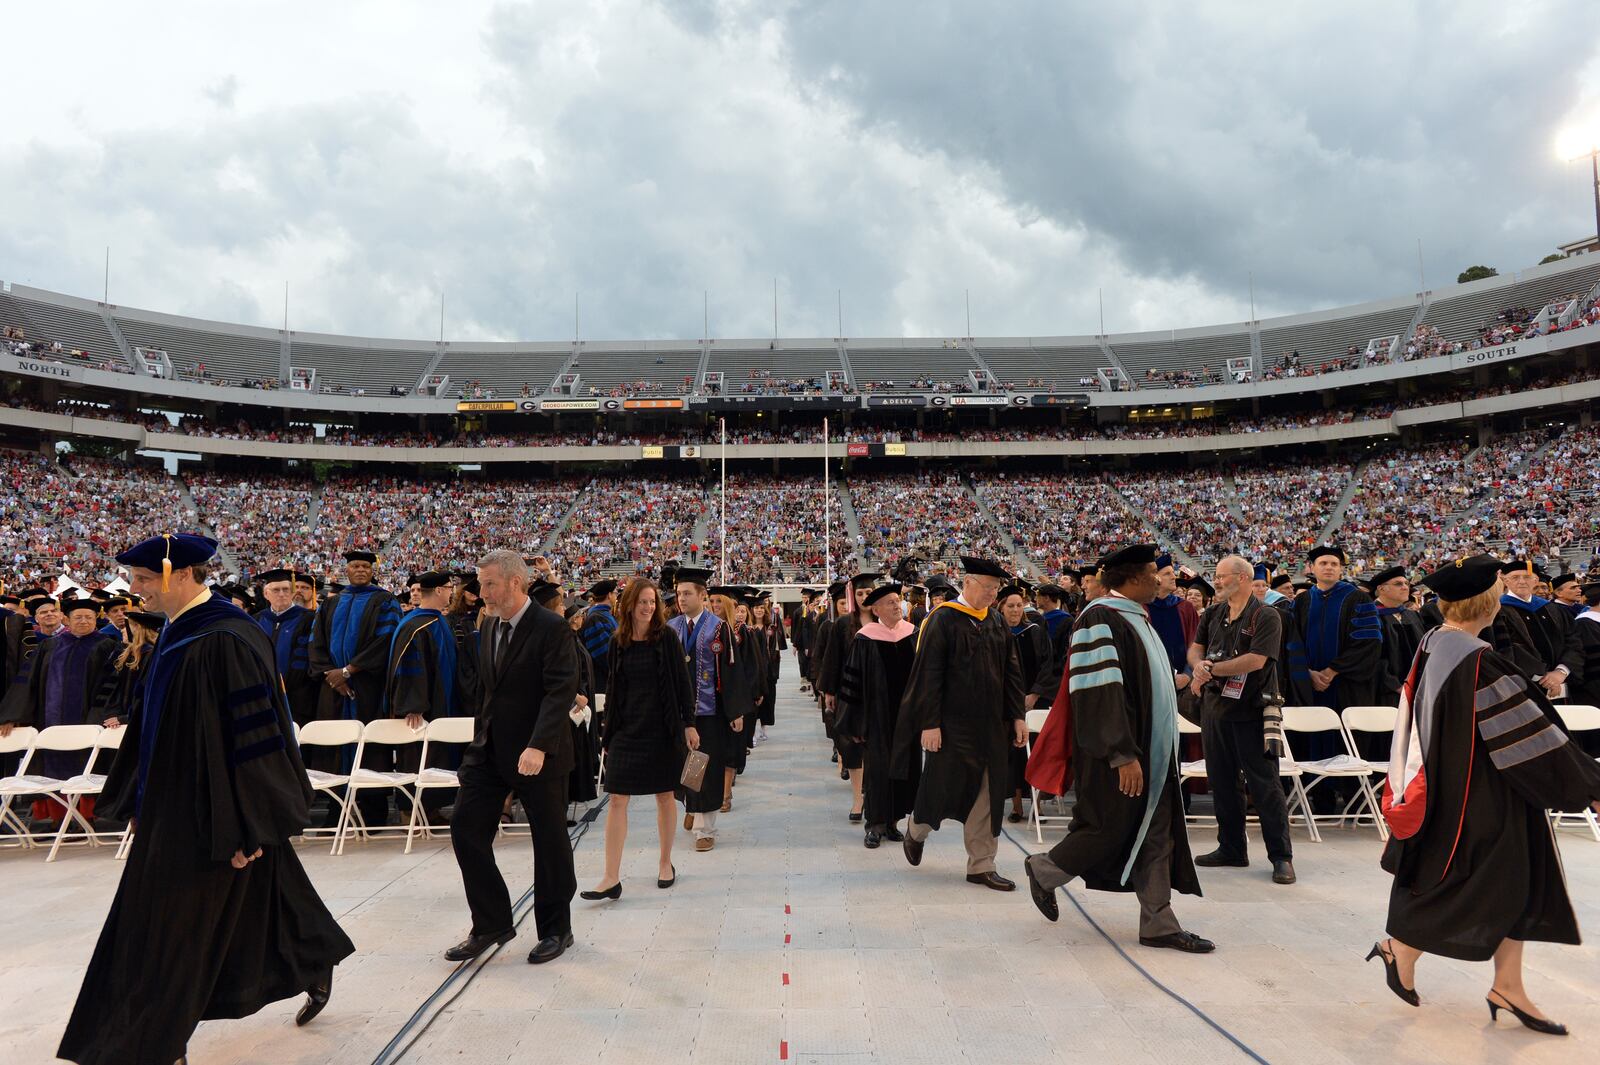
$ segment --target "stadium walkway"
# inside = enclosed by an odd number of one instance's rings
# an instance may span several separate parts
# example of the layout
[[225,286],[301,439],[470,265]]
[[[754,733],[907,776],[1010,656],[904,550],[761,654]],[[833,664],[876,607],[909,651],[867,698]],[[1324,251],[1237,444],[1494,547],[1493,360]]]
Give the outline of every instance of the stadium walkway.
[[[1210,958],[1128,946],[1126,957],[1064,898],[1060,924],[1046,924],[1021,891],[1005,895],[964,883],[959,830],[934,835],[921,868],[909,868],[896,845],[865,851],[810,702],[795,692],[791,659],[771,740],[755,752],[715,851],[698,855],[680,832],[675,888],[655,889],[653,809],[635,804],[620,902],[573,904],[577,948],[551,966],[528,967],[531,927],[496,955],[458,970],[438,957],[467,927],[458,876],[447,842],[430,843],[405,856],[396,842],[351,845],[342,858],[307,845],[304,862],[361,952],[339,969],[331,1006],[309,1029],[293,1028],[294,1003],[282,1003],[251,1019],[203,1024],[189,1047],[193,1065],[373,1062],[394,1041],[388,1060],[415,1063],[795,1063],[838,1065],[963,1062],[1007,1063],[1322,1062],[1570,1062],[1600,1060],[1600,844],[1575,831],[1561,834],[1572,892],[1592,944],[1581,948],[1530,947],[1528,983],[1545,1011],[1575,1029],[1569,1040],[1536,1036],[1504,1023],[1491,1032],[1482,1001],[1490,967],[1426,960],[1419,978],[1425,1008],[1413,1011],[1389,995],[1378,967],[1360,961],[1381,926],[1387,891],[1374,834],[1333,831],[1320,847],[1296,837],[1299,886],[1274,887],[1261,860],[1247,870],[1203,871],[1206,899],[1175,902],[1182,920],[1220,945]],[[0,1039],[8,1064],[49,1062],[116,882],[110,851],[77,849],[47,867],[39,853],[0,852],[8,935],[0,960],[0,985],[8,989]],[[1086,913],[1119,944],[1137,943],[1133,899],[1074,890]],[[577,845],[579,885],[588,888],[600,875],[603,814]],[[500,844],[514,896],[527,886],[531,867],[525,839]],[[1002,838],[1000,872],[1021,881],[1021,850]]]

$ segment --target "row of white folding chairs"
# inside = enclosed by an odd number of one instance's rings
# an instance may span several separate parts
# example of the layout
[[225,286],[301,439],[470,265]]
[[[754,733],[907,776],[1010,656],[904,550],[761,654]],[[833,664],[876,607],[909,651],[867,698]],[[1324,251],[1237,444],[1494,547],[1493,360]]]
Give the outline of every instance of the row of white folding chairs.
[[[100,795],[106,782],[106,775],[92,772],[95,760],[102,751],[117,751],[127,730],[110,729],[94,724],[49,726],[45,728],[19,727],[0,740],[0,755],[22,755],[16,773],[0,780],[0,845],[30,849],[43,845],[27,821],[13,806],[13,801],[22,796],[38,796],[61,808],[62,816],[45,860],[54,861],[62,845],[69,840],[99,846],[107,836],[118,839],[118,858],[125,857],[130,838],[128,831],[100,832],[77,809],[77,799]],[[70,777],[60,778],[29,772],[36,754],[44,752],[65,754],[80,753],[85,757],[81,770]]]
[[[349,773],[334,773],[307,769],[312,789],[327,796],[340,812],[334,829],[306,829],[307,838],[326,833],[332,834],[331,854],[341,854],[350,834],[365,840],[382,833],[405,833],[405,853],[410,853],[417,837],[434,838],[436,827],[426,822],[420,796],[427,790],[458,787],[456,771],[427,766],[430,744],[468,744],[474,737],[475,720],[471,717],[447,717],[434,720],[415,730],[400,719],[381,719],[364,724],[356,720],[323,720],[296,727],[296,738],[303,752],[306,747],[356,748]],[[355,799],[360,790],[393,789],[408,798],[412,811],[405,826],[368,826]],[[417,772],[368,769],[362,765],[368,744],[399,746],[421,744]]]

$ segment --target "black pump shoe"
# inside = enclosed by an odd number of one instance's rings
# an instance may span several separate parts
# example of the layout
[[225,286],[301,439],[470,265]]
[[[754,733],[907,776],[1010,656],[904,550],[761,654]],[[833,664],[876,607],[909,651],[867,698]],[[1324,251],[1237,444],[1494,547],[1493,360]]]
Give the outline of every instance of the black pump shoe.
[[658,889],[666,889],[672,887],[675,883],[676,875],[675,866],[671,866],[671,870],[672,874],[671,878],[663,880],[658,878],[656,882]]
[[1420,1007],[1420,998],[1414,988],[1406,988],[1400,980],[1397,963],[1391,950],[1385,951],[1381,943],[1375,942],[1371,950],[1364,960],[1369,961],[1376,957],[1382,960],[1385,967],[1387,985],[1399,998],[1414,1007]]
[[848,819],[851,823],[860,823],[863,819],[864,813],[860,811],[850,812]]
[[297,1026],[305,1026],[320,1013],[329,1001],[331,995],[332,971],[330,970],[322,979],[310,986],[307,990],[308,999],[297,1013],[295,1020]]
[[587,901],[616,900],[621,898],[621,885],[620,880],[610,888],[600,891],[587,890],[580,892],[580,898]]
[[[1509,1010],[1526,1028],[1544,1034],[1563,1036],[1569,1035],[1566,1025],[1546,1019],[1535,1018],[1521,1010],[1507,999],[1502,1003],[1498,1003],[1491,997],[1486,997],[1492,1024],[1497,1018],[1497,1014],[1500,1009]],[[1491,995],[1500,994],[1492,990]]]

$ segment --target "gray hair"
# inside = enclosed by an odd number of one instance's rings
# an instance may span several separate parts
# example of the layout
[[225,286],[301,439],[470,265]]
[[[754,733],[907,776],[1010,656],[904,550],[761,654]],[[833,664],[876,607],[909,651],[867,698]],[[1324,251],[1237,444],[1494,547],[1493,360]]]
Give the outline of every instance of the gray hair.
[[1218,561],[1215,572],[1221,572],[1224,563],[1234,563],[1233,569],[1242,569],[1246,574],[1254,575],[1254,566],[1245,557],[1236,554],[1225,556]]
[[480,570],[492,568],[498,570],[502,576],[520,582],[522,586],[527,586],[529,573],[527,565],[520,554],[508,549],[496,549],[490,551],[477,561],[477,568]]

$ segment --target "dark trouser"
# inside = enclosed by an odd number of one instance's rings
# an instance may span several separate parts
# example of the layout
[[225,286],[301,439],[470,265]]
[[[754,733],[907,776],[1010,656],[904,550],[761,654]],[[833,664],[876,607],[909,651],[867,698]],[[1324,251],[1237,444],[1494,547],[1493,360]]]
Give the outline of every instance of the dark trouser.
[[452,841],[472,918],[472,934],[489,934],[513,928],[511,901],[504,880],[495,862],[493,848],[506,796],[514,791],[528,816],[534,854],[534,912],[539,939],[570,933],[570,903],[578,888],[566,823],[567,774],[546,771],[533,778],[519,777],[515,788],[506,784],[492,767],[475,765],[463,767],[451,824]]
[[1269,861],[1292,860],[1287,802],[1279,772],[1279,759],[1265,754],[1261,719],[1228,720],[1207,714],[1202,726],[1204,754],[1218,825],[1218,848],[1229,858],[1246,859],[1245,808],[1239,785],[1240,774],[1258,811]]
[[[1145,938],[1156,938],[1181,931],[1181,926],[1171,907],[1171,863],[1175,847],[1172,824],[1175,808],[1174,788],[1168,785],[1164,789],[1129,874],[1128,883],[1133,888],[1140,905],[1139,935]],[[1052,891],[1067,884],[1077,874],[1063,869],[1060,863],[1071,861],[1070,833],[1047,853],[1031,855],[1024,864],[1037,882],[1047,890]]]

